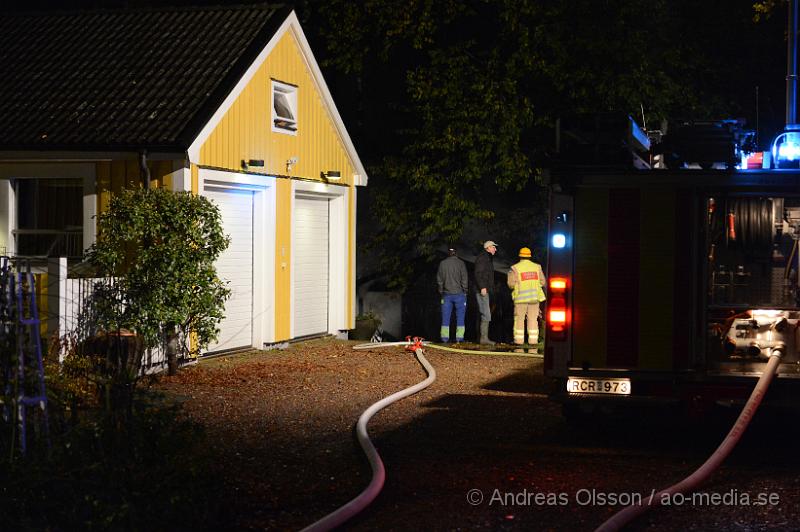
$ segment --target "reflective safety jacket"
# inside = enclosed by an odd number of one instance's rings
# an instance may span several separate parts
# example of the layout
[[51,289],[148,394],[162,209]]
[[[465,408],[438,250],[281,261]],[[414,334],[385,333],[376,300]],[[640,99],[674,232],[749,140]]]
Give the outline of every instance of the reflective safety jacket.
[[511,267],[508,276],[508,282],[509,288],[512,288],[512,298],[515,303],[534,303],[543,301],[546,299],[544,291],[545,281],[543,271],[540,265],[527,259],[523,259]]

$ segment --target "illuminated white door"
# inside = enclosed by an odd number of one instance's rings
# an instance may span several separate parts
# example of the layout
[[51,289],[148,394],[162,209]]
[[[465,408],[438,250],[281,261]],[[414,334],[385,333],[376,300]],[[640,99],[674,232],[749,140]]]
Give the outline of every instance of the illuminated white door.
[[240,190],[205,187],[205,195],[220,207],[224,233],[230,237],[230,244],[217,261],[217,272],[221,279],[227,281],[231,294],[225,305],[225,316],[220,325],[221,330],[216,342],[208,346],[209,352],[252,346],[253,300],[253,222],[254,192],[247,190]]
[[293,219],[294,227],[293,258],[294,327],[293,336],[298,337],[328,332],[329,266],[329,199],[324,197],[296,196]]

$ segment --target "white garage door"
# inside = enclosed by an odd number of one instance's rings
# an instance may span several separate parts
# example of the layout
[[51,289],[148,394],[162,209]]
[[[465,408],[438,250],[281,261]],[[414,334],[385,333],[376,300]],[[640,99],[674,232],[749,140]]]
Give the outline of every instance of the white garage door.
[[218,351],[243,347],[252,345],[253,273],[253,191],[207,188],[206,196],[218,205],[221,212],[224,232],[231,240],[229,247],[223,252],[216,264],[218,274],[223,281],[227,281],[231,294],[225,305],[225,316],[220,325],[221,331],[216,342],[209,345],[208,351]]
[[295,337],[324,333],[328,332],[329,263],[329,199],[298,196],[295,203],[294,218],[294,333]]

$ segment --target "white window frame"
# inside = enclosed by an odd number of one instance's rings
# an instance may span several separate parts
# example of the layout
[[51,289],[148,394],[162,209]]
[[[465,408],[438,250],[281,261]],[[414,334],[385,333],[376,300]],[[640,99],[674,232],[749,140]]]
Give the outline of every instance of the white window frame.
[[96,166],[94,162],[66,162],[64,163],[11,163],[0,165],[0,225],[0,248],[5,244],[7,254],[13,255],[17,252],[14,232],[17,228],[17,200],[12,180],[29,178],[40,179],[79,178],[83,179],[84,188],[83,197],[83,239],[84,253],[94,243],[96,236],[97,197],[96,188]]
[[[296,86],[273,79],[271,82],[270,101],[271,117],[271,125],[272,131],[292,135],[297,135],[298,125],[298,87]],[[283,95],[288,105],[293,117],[279,116],[275,108],[275,99],[276,93]],[[278,122],[285,122],[287,126],[278,125]]]

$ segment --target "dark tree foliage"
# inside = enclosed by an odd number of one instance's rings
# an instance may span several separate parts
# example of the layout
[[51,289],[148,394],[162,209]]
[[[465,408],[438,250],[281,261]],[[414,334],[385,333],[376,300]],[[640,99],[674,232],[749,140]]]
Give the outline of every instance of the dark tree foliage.
[[[755,25],[752,1],[588,0],[362,0],[329,0],[303,3],[299,11],[323,65],[332,73],[337,99],[371,175],[368,193],[372,220],[368,244],[380,252],[382,267],[396,286],[403,287],[414,272],[413,257],[430,257],[446,243],[492,238],[511,246],[540,244],[546,224],[542,172],[553,153],[555,119],[581,113],[616,110],[653,123],[669,117],[702,119],[730,117],[731,113],[752,113],[754,86],[766,65],[774,66],[775,58],[764,57],[764,47],[780,55],[781,23]],[[783,81],[778,69],[777,79],[764,81],[772,90]],[[346,85],[352,94],[339,99]]]

